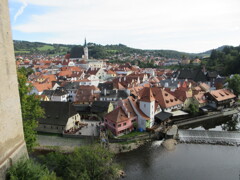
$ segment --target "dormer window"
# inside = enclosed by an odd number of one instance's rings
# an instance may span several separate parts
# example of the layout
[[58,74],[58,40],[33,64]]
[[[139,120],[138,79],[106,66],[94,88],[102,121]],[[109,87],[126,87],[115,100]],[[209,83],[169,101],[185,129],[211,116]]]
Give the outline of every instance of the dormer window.
[[169,103],[168,99],[167,101],[166,99],[166,103]]
[[218,93],[223,97],[225,96],[221,93]]
[[165,96],[168,96],[167,92],[166,94],[165,92]]

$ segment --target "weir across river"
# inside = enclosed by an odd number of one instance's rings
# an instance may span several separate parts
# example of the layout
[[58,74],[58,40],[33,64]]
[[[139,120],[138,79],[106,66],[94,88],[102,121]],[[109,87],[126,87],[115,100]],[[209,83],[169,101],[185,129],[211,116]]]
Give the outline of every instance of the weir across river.
[[178,132],[178,138],[180,142],[191,143],[203,143],[218,144],[235,145],[239,146],[240,144],[240,133],[238,132],[220,131],[216,131],[198,130],[185,130],[179,129]]

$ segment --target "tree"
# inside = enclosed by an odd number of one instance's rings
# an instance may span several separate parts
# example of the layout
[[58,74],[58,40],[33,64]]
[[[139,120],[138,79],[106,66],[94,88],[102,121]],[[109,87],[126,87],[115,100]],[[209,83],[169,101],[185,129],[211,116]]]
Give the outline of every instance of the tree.
[[83,47],[81,46],[75,46],[73,47],[72,48],[70,54],[70,58],[81,58],[84,53],[83,51]]
[[50,172],[46,167],[37,163],[30,159],[22,159],[19,161],[10,168],[7,172],[7,179],[12,180],[52,180],[56,180],[57,178],[54,172]]
[[194,117],[199,111],[199,109],[197,105],[195,104],[190,104],[189,107],[190,115],[191,113]]
[[59,152],[54,152],[40,158],[40,161],[50,168],[56,172],[57,176],[61,176],[63,179],[70,180],[93,180],[97,179],[100,180],[104,180],[117,179],[118,175],[119,166],[113,162],[113,154],[108,151],[108,150],[104,148],[99,145],[94,145],[90,146],[83,146],[77,149],[71,154],[62,154]]
[[34,95],[29,95],[30,89],[31,91],[31,87],[30,85],[28,86],[26,85],[27,81],[26,73],[22,68],[21,71],[18,71],[18,75],[19,91],[21,107],[23,123],[23,125],[25,140],[28,150],[31,151],[32,149],[36,144],[36,129],[38,125],[37,120],[38,119],[42,117],[44,117],[44,112],[42,108],[40,106],[40,100]]
[[229,77],[227,80],[228,84],[228,88],[232,89],[234,93],[234,94],[238,96],[240,93],[240,75],[238,74],[233,75],[230,79]]

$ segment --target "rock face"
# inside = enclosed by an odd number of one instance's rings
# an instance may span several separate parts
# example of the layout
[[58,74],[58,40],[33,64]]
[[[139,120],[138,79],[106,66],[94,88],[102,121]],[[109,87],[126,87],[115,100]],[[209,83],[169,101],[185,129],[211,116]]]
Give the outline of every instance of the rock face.
[[1,0],[0,3],[0,69],[0,83],[1,81],[0,90],[0,139],[0,179],[4,179],[6,169],[13,164],[17,160],[24,155],[27,156],[27,152],[25,143],[24,139],[22,122],[20,104],[18,89],[17,77],[16,70],[16,65],[14,55],[13,44],[10,26],[8,2],[7,0]]
[[166,149],[170,151],[175,150],[177,143],[177,141],[173,139],[168,139],[166,140],[161,144],[166,148]]

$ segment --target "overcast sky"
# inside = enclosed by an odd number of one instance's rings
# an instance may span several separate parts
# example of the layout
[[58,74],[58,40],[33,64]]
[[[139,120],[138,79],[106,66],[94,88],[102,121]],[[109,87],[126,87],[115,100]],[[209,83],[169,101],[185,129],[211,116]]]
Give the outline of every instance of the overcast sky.
[[52,43],[77,44],[83,44],[85,36],[88,42],[92,42],[100,44],[124,44],[131,47],[145,49],[169,49],[187,52],[201,52],[218,47],[222,45],[232,45],[236,46],[240,44],[240,0],[9,0],[9,5],[13,35],[13,39],[18,40],[36,41]]

